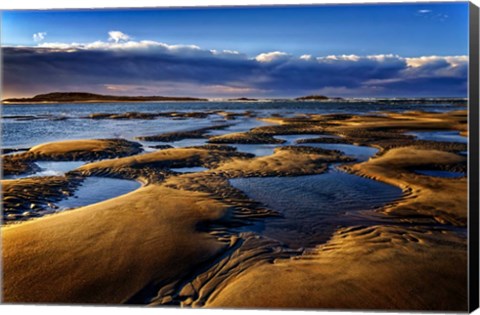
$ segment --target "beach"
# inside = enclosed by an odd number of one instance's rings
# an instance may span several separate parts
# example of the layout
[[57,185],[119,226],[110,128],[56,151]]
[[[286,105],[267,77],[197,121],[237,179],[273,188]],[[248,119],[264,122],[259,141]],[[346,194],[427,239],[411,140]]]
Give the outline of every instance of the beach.
[[[467,307],[467,161],[468,113],[464,106],[445,104],[403,105],[373,104],[368,108],[347,104],[320,104],[301,102],[286,104],[233,102],[229,105],[204,103],[188,106],[150,104],[135,112],[133,104],[101,105],[94,109],[67,103],[60,114],[51,103],[40,109],[25,105],[11,105],[6,117],[4,149],[2,186],[4,211],[2,228],[3,300],[8,303],[127,304],[159,306],[275,308],[368,309],[465,311]],[[88,178],[106,178],[137,183],[139,187],[96,203],[82,202],[79,192],[88,187]],[[24,125],[39,131],[37,137],[17,139],[15,134]],[[39,176],[45,161],[62,164],[62,169],[48,169],[48,176]],[[45,126],[70,126],[60,136]],[[61,203],[76,196],[76,206],[62,208]],[[31,112],[19,115],[17,106]]]

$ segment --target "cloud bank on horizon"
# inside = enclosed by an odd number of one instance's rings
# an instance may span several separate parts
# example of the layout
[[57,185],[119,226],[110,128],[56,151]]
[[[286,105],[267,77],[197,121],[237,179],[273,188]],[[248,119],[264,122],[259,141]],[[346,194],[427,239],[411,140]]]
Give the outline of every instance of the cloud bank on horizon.
[[37,46],[3,47],[3,79],[4,97],[28,96],[54,91],[84,91],[98,93],[133,95],[179,95],[205,97],[288,97],[312,94],[346,97],[467,97],[468,56],[431,56],[411,57],[392,54],[315,56],[308,54],[297,56],[281,51],[268,51],[252,56],[233,50],[211,50],[192,45],[173,45],[151,40],[135,40],[130,36],[118,30],[113,30],[108,33],[108,40],[82,43],[45,42],[45,33],[38,32],[32,36],[37,42]]

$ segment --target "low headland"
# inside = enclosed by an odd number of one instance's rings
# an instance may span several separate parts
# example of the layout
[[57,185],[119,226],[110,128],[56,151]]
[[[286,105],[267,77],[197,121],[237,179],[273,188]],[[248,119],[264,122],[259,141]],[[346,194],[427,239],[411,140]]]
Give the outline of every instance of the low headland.
[[104,95],[91,93],[75,92],[52,92],[54,93],[40,94],[30,98],[10,98],[2,100],[2,104],[42,103],[61,103],[65,102],[72,103],[85,103],[114,102],[141,102],[164,101],[207,101],[207,99],[190,97],[181,97],[159,96],[130,96]]

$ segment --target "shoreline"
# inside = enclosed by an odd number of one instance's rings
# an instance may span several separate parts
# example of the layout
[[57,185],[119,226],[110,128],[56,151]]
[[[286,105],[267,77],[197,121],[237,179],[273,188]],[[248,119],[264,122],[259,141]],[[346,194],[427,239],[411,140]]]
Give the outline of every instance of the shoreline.
[[31,105],[54,104],[60,104],[64,105],[73,104],[80,104],[101,103],[106,103],[104,104],[113,103],[164,103],[173,102],[178,103],[185,102],[206,103],[212,101],[204,100],[163,100],[151,101],[119,100],[91,100],[87,101],[52,101],[30,102],[8,102],[2,101],[1,104],[9,106],[22,105]]
[[[270,100],[248,101],[238,101],[196,100],[180,101],[170,100],[166,101],[72,101],[64,102],[60,101],[50,102],[1,102],[1,105],[7,106],[28,105],[42,105],[57,104],[66,105],[70,104],[74,105],[83,104],[97,104],[99,103],[104,104],[127,103],[191,103],[189,102],[198,103],[232,103],[245,104],[268,103],[281,103],[285,102],[294,103],[321,104],[330,104],[334,105],[340,103],[344,104],[359,105],[380,104],[385,105],[391,103],[381,103],[373,101],[356,102],[342,101],[331,102],[319,101],[306,101],[286,100],[278,101]],[[444,102],[426,102],[420,104],[450,104],[451,102],[446,101]],[[404,103],[397,103],[391,104],[392,106],[399,105],[399,106],[404,105],[413,104],[410,102],[406,102]],[[468,105],[462,102],[458,102],[462,104],[455,104],[456,106],[465,107]]]
[[399,98],[383,99],[345,99],[339,100],[335,99],[321,100],[301,100],[297,99],[281,98],[246,100],[222,99],[209,98],[205,99],[199,99],[191,98],[193,99],[138,100],[112,99],[106,100],[99,99],[97,100],[70,100],[64,101],[60,100],[56,101],[10,101],[2,100],[0,103],[3,105],[28,105],[51,104],[59,104],[66,105],[70,104],[109,103],[167,103],[171,102],[178,103],[186,102],[205,103],[214,103],[218,102],[227,103],[249,103],[253,104],[258,103],[279,103],[283,102],[302,103],[338,104],[338,103],[355,105],[366,104],[388,104],[395,105],[418,104],[451,104],[461,106],[467,106],[468,99],[462,98],[436,98],[403,99]]

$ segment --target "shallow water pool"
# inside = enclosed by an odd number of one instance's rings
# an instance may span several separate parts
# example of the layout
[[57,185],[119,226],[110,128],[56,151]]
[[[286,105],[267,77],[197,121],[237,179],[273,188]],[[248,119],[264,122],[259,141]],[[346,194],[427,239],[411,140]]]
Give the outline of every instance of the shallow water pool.
[[274,154],[274,150],[277,146],[278,147],[282,145],[274,144],[230,144],[228,145],[237,148],[237,151],[240,152],[249,153],[253,154],[258,157],[271,155]]
[[61,176],[68,172],[77,168],[85,164],[85,161],[38,161],[34,163],[39,166],[40,170],[32,174],[25,174],[13,175],[5,176],[5,179],[13,179],[33,177],[48,176]]
[[56,203],[58,209],[62,210],[90,205],[129,193],[130,192],[139,188],[142,185],[136,181],[112,178],[94,177],[87,177],[75,192],[73,196]]
[[293,248],[314,246],[327,240],[338,223],[338,217],[346,212],[371,209],[382,206],[402,197],[402,192],[400,188],[365,178],[330,169],[326,174],[291,177],[241,178],[230,180],[231,185],[245,193],[249,197],[282,214],[284,218],[277,218],[266,220],[256,227],[259,233],[279,240]]
[[410,132],[406,134],[411,135],[412,135],[416,137],[416,138],[420,140],[424,140],[444,142],[453,142],[466,143],[468,142],[468,138],[463,136],[461,136],[459,131],[421,131],[419,132]]
[[180,173],[187,173],[202,172],[208,170],[208,168],[202,167],[183,167],[181,168],[171,168],[171,170]]
[[291,135],[278,135],[274,136],[274,138],[287,141],[282,145],[295,145],[298,140],[303,139],[311,139],[323,137],[328,137],[323,135],[317,134],[293,134]]

